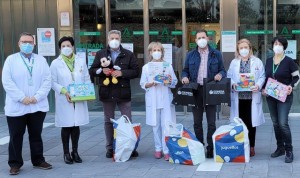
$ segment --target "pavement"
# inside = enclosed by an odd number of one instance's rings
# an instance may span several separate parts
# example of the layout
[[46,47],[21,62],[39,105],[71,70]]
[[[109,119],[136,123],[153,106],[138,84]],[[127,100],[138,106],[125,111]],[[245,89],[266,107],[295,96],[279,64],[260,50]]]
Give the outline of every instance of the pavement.
[[[266,113],[266,123],[257,128],[256,139],[256,155],[250,159],[250,163],[223,163],[219,171],[208,171],[209,169],[202,171],[197,171],[198,166],[191,166],[176,164],[172,164],[162,159],[155,159],[153,155],[154,151],[152,127],[145,125],[145,115],[134,115],[133,120],[142,124],[142,135],[138,150],[140,157],[132,159],[124,163],[117,163],[105,157],[105,137],[103,123],[103,113],[97,112],[90,112],[90,123],[81,127],[81,133],[79,147],[79,153],[84,162],[70,165],[65,164],[63,160],[63,151],[60,136],[60,128],[55,127],[54,122],[54,113],[47,113],[43,131],[44,155],[47,161],[54,166],[52,170],[44,170],[33,168],[30,159],[30,153],[27,133],[24,137],[23,155],[24,164],[19,175],[13,177],[28,178],[106,178],[120,177],[124,178],[141,177],[168,177],[172,178],[179,177],[195,178],[193,177],[210,178],[216,177],[229,178],[259,178],[272,177],[277,178],[300,177],[300,128],[300,116],[290,116],[290,124],[293,138],[294,154],[295,158],[293,163],[288,164],[284,162],[284,156],[276,158],[270,158],[270,154],[276,149],[276,142],[274,136],[274,132],[270,118]],[[9,173],[9,167],[7,163],[8,157],[8,143],[9,135],[5,116],[0,112],[0,178],[12,177]],[[177,116],[177,121],[193,132],[193,122],[191,112],[185,115]],[[228,119],[221,116],[217,123],[217,127],[229,123]],[[202,165],[213,162],[212,159],[207,159]],[[206,130],[206,121],[204,125]]]

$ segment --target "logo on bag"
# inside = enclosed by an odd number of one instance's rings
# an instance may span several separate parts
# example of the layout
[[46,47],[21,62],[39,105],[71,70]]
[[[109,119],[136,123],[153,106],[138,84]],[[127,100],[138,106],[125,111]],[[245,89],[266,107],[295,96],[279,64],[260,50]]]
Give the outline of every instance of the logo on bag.
[[193,93],[191,92],[181,91],[176,92],[178,93],[178,95],[192,96],[193,96]]
[[224,95],[225,93],[225,91],[223,90],[209,90],[209,94],[211,95],[215,94],[213,95]]
[[221,146],[221,150],[237,150],[240,148],[237,146]]
[[182,151],[177,151],[176,153],[175,151],[175,155],[180,155],[185,153]]

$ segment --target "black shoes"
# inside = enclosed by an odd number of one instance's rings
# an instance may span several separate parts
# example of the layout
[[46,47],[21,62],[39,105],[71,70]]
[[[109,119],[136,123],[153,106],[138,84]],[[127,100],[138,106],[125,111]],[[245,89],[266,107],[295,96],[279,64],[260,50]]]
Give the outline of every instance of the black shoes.
[[206,156],[206,158],[213,158],[213,149],[207,149]]
[[108,149],[106,153],[106,158],[112,158],[113,156],[113,150],[112,149]]
[[73,164],[73,160],[70,155],[69,153],[65,154],[64,155],[64,160],[66,164]]
[[138,157],[139,155],[137,151],[135,150],[134,150],[131,155],[130,157]]
[[77,151],[72,151],[74,152],[71,152],[72,157],[74,162],[78,163],[82,163],[82,160],[79,155]]
[[293,152],[291,151],[286,151],[285,162],[286,163],[292,163],[293,161],[294,156],[293,158]]
[[281,156],[285,154],[285,149],[283,148],[277,148],[275,152],[271,154],[271,157],[274,158]]

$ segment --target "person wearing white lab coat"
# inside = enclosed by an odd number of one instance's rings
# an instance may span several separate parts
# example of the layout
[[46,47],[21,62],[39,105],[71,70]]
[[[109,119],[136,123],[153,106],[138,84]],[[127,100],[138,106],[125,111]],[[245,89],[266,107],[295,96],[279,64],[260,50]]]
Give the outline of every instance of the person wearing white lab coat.
[[158,159],[162,157],[162,152],[163,152],[165,160],[169,160],[169,151],[166,145],[165,140],[165,134],[166,124],[170,123],[176,123],[175,107],[172,103],[173,95],[170,88],[175,88],[177,83],[177,79],[171,64],[163,60],[164,54],[164,48],[160,42],[153,42],[148,45],[148,50],[151,62],[159,62],[163,63],[163,66],[167,66],[163,70],[165,76],[169,76],[169,80],[163,84],[154,82],[153,77],[150,76],[151,70],[148,63],[143,66],[141,79],[140,82],[141,87],[146,91],[145,95],[146,107],[146,124],[152,126],[153,128],[155,147],[155,151],[154,156]]
[[[238,117],[242,119],[247,127],[249,131],[250,151],[250,156],[255,156],[255,151],[254,149],[255,145],[255,141],[256,127],[264,123],[265,122],[264,115],[262,108],[262,99],[261,90],[265,80],[265,72],[263,64],[261,60],[253,55],[252,46],[249,40],[245,39],[242,39],[237,42],[236,58],[232,60],[227,74],[228,78],[231,78],[232,91],[231,94],[231,103],[230,116],[231,122],[234,117]],[[255,85],[249,89],[253,90],[251,91],[239,92],[236,90],[237,84],[240,80],[240,73],[249,73],[254,74]]]
[[2,74],[2,83],[6,93],[4,110],[6,115],[10,138],[8,148],[9,155],[8,162],[10,169],[10,174],[15,175],[19,174],[20,170],[24,163],[22,156],[23,137],[26,130],[28,131],[31,156],[31,161],[34,166],[43,169],[51,169],[53,166],[46,162],[43,153],[43,145],[42,136],[43,124],[46,114],[49,110],[49,106],[47,97],[51,87],[51,75],[48,63],[43,56],[33,53],[34,45],[34,38],[32,34],[26,32],[22,32],[18,44],[20,48],[20,51],[7,57],[4,64]]
[[[55,92],[55,125],[62,128],[61,130],[61,134],[64,152],[64,160],[66,164],[71,164],[74,162],[80,163],[83,161],[78,154],[78,142],[80,134],[80,130],[79,126],[84,125],[89,123],[89,115],[88,110],[87,101],[75,102],[71,102],[70,94],[67,90],[68,86],[73,83],[91,83],[85,59],[80,58],[73,53],[74,49],[74,41],[72,37],[62,37],[58,43],[59,48],[61,51],[61,55],[56,59],[52,62],[50,68],[52,76],[52,88]],[[69,144],[70,136],[72,141],[72,152],[70,156],[69,149]]]

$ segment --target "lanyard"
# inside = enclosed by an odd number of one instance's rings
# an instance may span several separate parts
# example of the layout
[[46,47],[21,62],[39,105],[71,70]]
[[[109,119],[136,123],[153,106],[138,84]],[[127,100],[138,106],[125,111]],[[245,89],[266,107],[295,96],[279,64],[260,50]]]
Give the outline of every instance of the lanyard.
[[32,64],[30,64],[28,65],[25,61],[24,56],[23,58],[22,54],[20,54],[21,58],[22,58],[23,62],[25,65],[29,73],[31,78],[32,78],[32,73],[34,62],[34,58],[32,58]]
[[279,63],[278,63],[276,67],[275,68],[275,63],[273,59],[273,76],[275,76],[275,74],[281,62],[285,56],[286,55],[283,55]]

